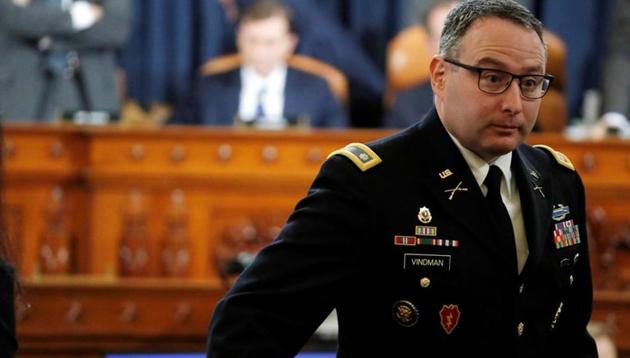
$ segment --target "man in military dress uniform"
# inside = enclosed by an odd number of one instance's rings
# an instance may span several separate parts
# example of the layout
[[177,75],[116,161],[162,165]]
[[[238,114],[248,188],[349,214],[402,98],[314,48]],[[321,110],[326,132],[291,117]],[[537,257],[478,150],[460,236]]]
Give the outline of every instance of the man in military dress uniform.
[[510,0],[472,0],[459,5],[449,15],[440,41],[440,52],[430,64],[435,107],[418,125],[371,144],[351,144],[335,153],[326,161],[305,198],[300,201],[278,238],[261,252],[217,306],[210,327],[208,357],[293,357],[332,309],[337,309],[339,325],[338,357],[597,357],[595,346],[586,329],[592,306],[592,287],[587,244],[583,185],[571,162],[562,154],[548,147],[532,147],[523,143],[535,122],[541,102],[553,78],[545,73],[546,54],[540,23],[525,8]]

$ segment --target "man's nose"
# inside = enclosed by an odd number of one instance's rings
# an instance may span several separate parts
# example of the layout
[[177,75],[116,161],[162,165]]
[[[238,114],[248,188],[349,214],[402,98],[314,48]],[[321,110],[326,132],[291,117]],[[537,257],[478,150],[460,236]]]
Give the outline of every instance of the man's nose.
[[503,94],[504,99],[503,102],[503,110],[511,112],[512,115],[516,115],[522,111],[522,97],[521,92],[517,78],[510,83],[510,84]]

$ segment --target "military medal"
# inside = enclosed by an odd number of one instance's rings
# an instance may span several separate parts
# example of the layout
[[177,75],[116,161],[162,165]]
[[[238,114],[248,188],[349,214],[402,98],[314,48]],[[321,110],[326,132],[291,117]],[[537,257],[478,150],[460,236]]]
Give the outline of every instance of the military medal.
[[394,245],[401,246],[416,246],[416,238],[415,236],[411,236],[395,235],[394,238]]
[[459,240],[440,239],[436,238],[418,238],[417,241],[417,245],[432,246],[457,247],[459,247]]
[[567,220],[555,224],[555,229],[553,232],[553,238],[557,249],[563,248],[575,245],[581,242],[579,231],[579,227],[573,223],[573,220]]
[[437,227],[433,226],[421,226],[419,225],[415,227],[415,234],[421,236],[437,236]]

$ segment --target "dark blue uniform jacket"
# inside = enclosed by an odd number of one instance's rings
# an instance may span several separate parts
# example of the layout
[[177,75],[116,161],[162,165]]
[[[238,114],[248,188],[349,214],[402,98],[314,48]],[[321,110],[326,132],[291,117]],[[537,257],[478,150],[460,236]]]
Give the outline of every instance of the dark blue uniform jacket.
[[[587,245],[583,187],[579,176],[559,154],[522,144],[514,151],[512,168],[518,184],[530,253],[524,271],[519,275],[499,243],[484,197],[467,164],[433,110],[418,124],[392,136],[369,144],[371,151],[351,148],[359,163],[370,163],[377,155],[383,162],[364,171],[343,155],[334,155],[324,163],[307,196],[300,201],[277,239],[264,249],[217,306],[211,322],[208,357],[293,357],[331,310],[336,307],[339,321],[338,357],[596,357],[595,345],[586,330],[592,308],[592,287]],[[449,190],[459,185],[468,191],[458,191],[451,199]]]

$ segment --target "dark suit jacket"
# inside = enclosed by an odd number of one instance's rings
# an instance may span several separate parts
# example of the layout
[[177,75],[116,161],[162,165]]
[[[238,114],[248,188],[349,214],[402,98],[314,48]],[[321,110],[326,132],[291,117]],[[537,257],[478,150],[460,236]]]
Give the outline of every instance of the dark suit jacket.
[[[385,81],[383,73],[357,38],[357,35],[348,30],[338,19],[332,16],[324,10],[325,6],[321,6],[316,2],[297,0],[283,0],[283,3],[293,11],[295,32],[299,35],[299,41],[296,53],[309,56],[330,64],[344,73],[348,79],[351,88],[359,93],[350,94],[363,99],[377,100],[381,98],[385,87]],[[229,28],[224,27],[224,40],[229,43],[224,51],[236,51],[235,37],[236,25]],[[237,2],[241,11],[254,2],[253,0],[238,0]]]
[[[58,7],[48,5],[42,0],[32,0],[30,5],[23,7],[14,5],[12,0],[0,0],[0,52],[2,56],[0,63],[0,109],[7,120],[55,120],[55,112],[62,110],[75,110],[84,109],[117,113],[120,109],[119,95],[116,83],[116,74],[115,49],[125,41],[131,20],[130,0],[107,0],[97,1],[103,6],[104,17],[90,28],[78,32],[73,29],[69,13]],[[49,36],[52,40],[51,50],[61,52],[76,51],[80,61],[79,75],[74,77],[81,79],[88,108],[82,107],[75,99],[80,89],[78,80],[64,81],[61,75],[49,77],[45,64],[47,55],[37,48],[37,41],[45,36]],[[69,103],[75,108],[59,108],[61,103]]]
[[[241,68],[201,78],[194,91],[184,104],[179,106],[174,118],[169,122],[175,124],[231,125],[233,125],[238,114],[241,85],[240,69]],[[320,77],[289,67],[287,71],[285,90],[284,116],[288,119],[307,116],[312,127],[346,127],[348,122],[340,103],[336,100],[326,82]]]
[[384,122],[384,126],[388,128],[405,128],[412,125],[422,119],[427,112],[433,107],[433,93],[430,82],[426,81],[415,86],[397,93],[394,104],[386,116]]
[[[513,168],[520,192],[530,254],[522,274],[518,275],[500,248],[485,199],[466,162],[433,111],[420,124],[369,145],[383,162],[364,172],[344,156],[336,155],[325,162],[307,195],[297,206],[277,239],[262,251],[217,306],[210,327],[208,357],[292,357],[332,309],[336,307],[339,321],[338,357],[595,357],[595,345],[586,330],[592,308],[592,290],[587,244],[583,187],[577,173],[560,165],[543,150],[521,145],[514,151]],[[554,243],[554,227],[570,220],[579,227],[580,243],[560,249]],[[423,237],[419,226],[434,227],[435,233],[425,232],[423,245],[396,245],[397,236]],[[431,223],[420,223],[418,215],[420,207],[429,208]],[[459,184],[469,191],[458,191],[450,201],[448,191]],[[559,204],[568,207],[565,213],[552,207]],[[454,240],[437,245],[429,239]],[[447,169],[453,174],[442,179],[440,174]]]
[[13,268],[0,259],[0,358],[9,358],[14,357],[17,349],[17,345],[15,327],[14,302],[13,292],[14,290],[14,273]]
[[630,37],[630,0],[615,0],[612,12],[608,35],[608,49],[606,53],[603,74],[603,82],[602,87],[604,94],[604,100],[603,107],[604,112],[617,112],[623,114],[630,119],[630,45],[628,44]]

